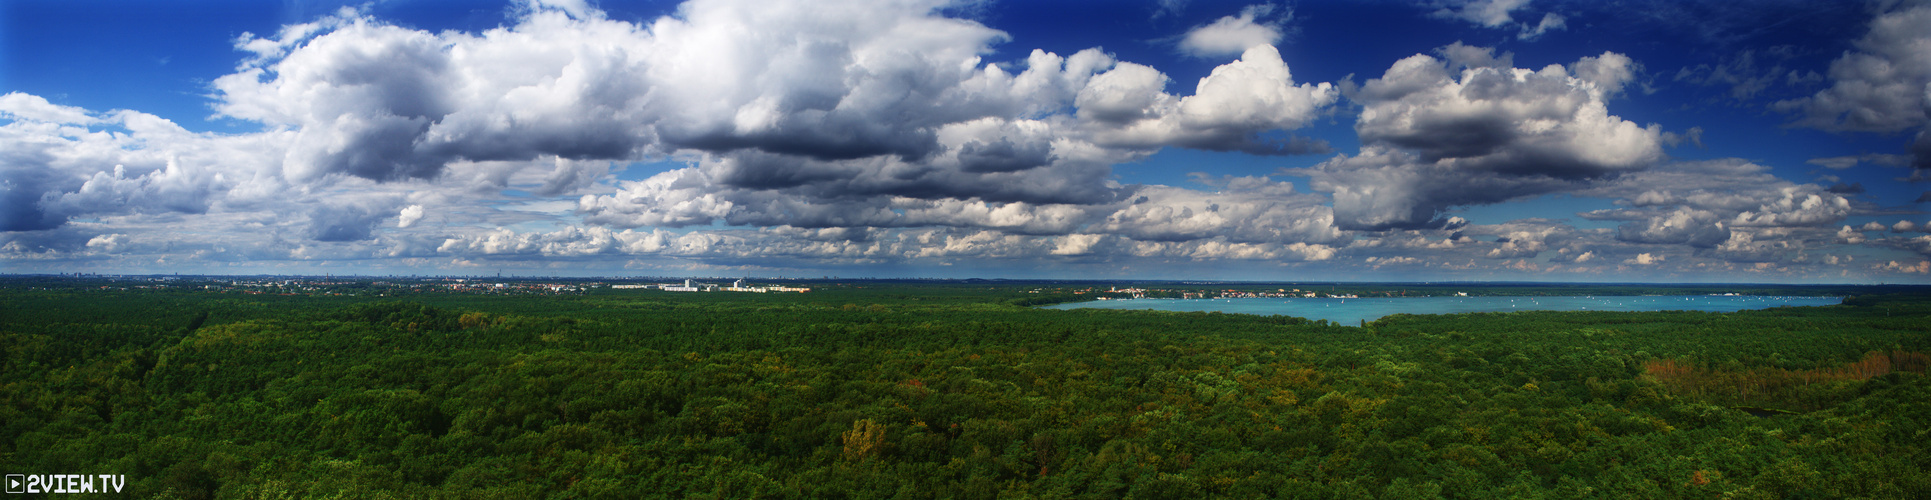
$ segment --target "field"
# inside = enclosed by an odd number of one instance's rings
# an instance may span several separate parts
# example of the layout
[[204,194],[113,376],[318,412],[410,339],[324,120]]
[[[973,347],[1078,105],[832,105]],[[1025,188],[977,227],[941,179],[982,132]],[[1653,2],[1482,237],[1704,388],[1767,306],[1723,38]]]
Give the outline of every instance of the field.
[[[252,293],[182,288],[142,289],[109,280],[8,278],[0,287],[0,470],[10,474],[121,474],[128,498],[1644,498],[1931,498],[1931,383],[1923,375],[1931,345],[1931,293],[1911,287],[1763,288],[1782,294],[1858,294],[1839,306],[1720,313],[1531,312],[1389,317],[1360,328],[1279,316],[1035,309],[1026,306],[1092,296],[1031,283],[822,283],[809,293],[681,293],[596,287],[555,294],[474,294],[361,287]],[[1488,294],[1639,293],[1643,287],[1492,287]],[[1391,292],[1393,288],[1349,284],[1349,292]]]

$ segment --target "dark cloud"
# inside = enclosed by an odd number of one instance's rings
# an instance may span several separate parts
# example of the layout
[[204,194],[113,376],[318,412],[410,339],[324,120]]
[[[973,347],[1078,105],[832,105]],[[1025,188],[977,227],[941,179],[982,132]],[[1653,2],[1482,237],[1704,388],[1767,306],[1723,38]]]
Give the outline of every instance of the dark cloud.
[[1309,175],[1313,189],[1332,193],[1336,225],[1345,230],[1376,231],[1395,229],[1439,229],[1447,220],[1447,210],[1452,206],[1497,203],[1524,196],[1574,189],[1583,186],[1578,181],[1538,175],[1511,175],[1495,172],[1462,170],[1451,164],[1422,162],[1410,153],[1368,147],[1355,157],[1342,156],[1308,169],[1293,170],[1288,173]]
[[[0,148],[0,232],[45,230],[58,227],[66,222],[65,217],[49,213],[42,205],[43,196],[71,186],[60,185],[59,174],[51,167],[57,159],[46,141],[27,140],[10,127],[0,130],[0,142],[6,146]],[[84,111],[55,106],[36,96],[18,93],[10,93],[0,97],[0,119],[10,119],[17,126],[30,120],[29,116],[64,117],[70,121],[89,120]]]
[[1261,156],[1277,156],[1319,154],[1329,153],[1334,151],[1327,141],[1318,139],[1295,136],[1283,138],[1265,138],[1252,135],[1240,135],[1238,133],[1206,134],[1198,138],[1184,138],[1173,141],[1173,145],[1201,150],[1244,153]]
[[400,200],[392,196],[377,194],[359,194],[352,196],[339,196],[314,205],[308,209],[308,224],[304,235],[313,240],[331,242],[365,241],[375,239],[374,228],[388,218],[400,216]]
[[307,236],[313,240],[334,242],[349,241],[371,240],[373,227],[389,214],[379,213],[365,207],[353,206],[323,205],[308,213],[310,221]]
[[85,249],[88,241],[96,235],[70,227],[60,227],[48,229],[0,232],[0,255],[9,260],[49,259],[66,257]]
[[1914,178],[1925,178],[1924,172],[1931,171],[1931,126],[1919,131],[1909,150],[1912,158],[1911,167],[1916,170],[1913,174]]
[[959,148],[958,159],[963,170],[976,173],[1019,171],[1044,166],[1054,160],[1049,143],[1035,141],[1016,143],[1009,138],[1002,137],[991,143],[974,140]]
[[[67,221],[64,217],[50,214],[42,207],[42,196],[50,191],[46,171],[13,167],[13,158],[0,158],[0,161],[7,161],[10,166],[0,169],[0,212],[0,231],[35,231],[59,227]],[[0,155],[13,156],[7,152]]]

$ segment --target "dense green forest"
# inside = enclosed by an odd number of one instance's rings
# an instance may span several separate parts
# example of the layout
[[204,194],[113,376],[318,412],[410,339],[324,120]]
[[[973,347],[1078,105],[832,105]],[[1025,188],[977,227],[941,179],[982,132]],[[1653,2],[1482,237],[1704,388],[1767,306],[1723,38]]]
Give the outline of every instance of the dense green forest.
[[361,296],[242,294],[173,289],[125,290],[98,282],[14,279],[0,286],[0,472],[29,474],[123,474],[129,498],[1485,498],[1931,498],[1931,385],[1922,374],[1931,344],[1931,296],[1896,287],[1852,298],[1840,306],[1718,313],[1521,312],[1388,317],[1361,328],[1279,316],[1025,308],[1051,295],[999,284],[822,286],[807,294],[690,293],[595,289],[576,295],[506,296],[425,293]]

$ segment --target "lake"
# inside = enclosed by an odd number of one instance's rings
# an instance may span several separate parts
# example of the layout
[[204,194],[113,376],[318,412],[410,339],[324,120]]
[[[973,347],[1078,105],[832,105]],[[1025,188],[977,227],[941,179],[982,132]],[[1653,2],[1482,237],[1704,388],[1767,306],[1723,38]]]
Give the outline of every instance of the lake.
[[1317,320],[1323,319],[1350,326],[1394,314],[1444,314],[1541,310],[1556,311],[1658,311],[1673,310],[1727,312],[1787,306],[1820,306],[1841,304],[1842,297],[1699,295],[1695,296],[1574,296],[1528,297],[1506,296],[1381,298],[1261,298],[1209,299],[1143,299],[1098,301],[1056,304],[1045,308],[1054,309],[1096,308],[1101,309],[1137,309],[1194,312],[1214,311],[1245,314],[1294,316]]

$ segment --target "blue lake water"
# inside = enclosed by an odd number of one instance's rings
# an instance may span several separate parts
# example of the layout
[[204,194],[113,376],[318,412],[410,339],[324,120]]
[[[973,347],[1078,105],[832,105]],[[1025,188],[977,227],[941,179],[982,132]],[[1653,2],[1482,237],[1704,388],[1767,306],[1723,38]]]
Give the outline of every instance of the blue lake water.
[[1676,310],[1726,312],[1787,306],[1819,306],[1841,304],[1842,297],[1762,296],[1581,296],[1525,297],[1493,296],[1469,297],[1351,298],[1135,299],[1054,304],[1045,308],[1054,309],[1098,308],[1103,309],[1136,309],[1193,312],[1217,311],[1228,313],[1295,316],[1311,319],[1324,319],[1345,325],[1355,325],[1393,314],[1443,314],[1542,310],[1557,311],[1658,311]]

